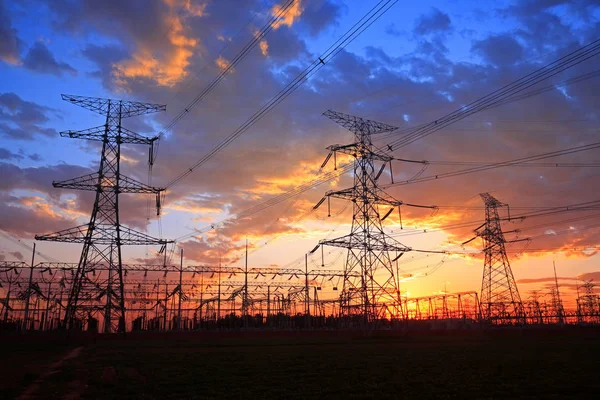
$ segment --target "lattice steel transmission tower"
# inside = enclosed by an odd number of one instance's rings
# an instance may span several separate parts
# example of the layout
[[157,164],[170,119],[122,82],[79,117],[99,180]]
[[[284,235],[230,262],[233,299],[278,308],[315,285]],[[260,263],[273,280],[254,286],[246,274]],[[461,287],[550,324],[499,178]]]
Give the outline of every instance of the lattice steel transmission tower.
[[[498,208],[508,206],[487,193],[480,194],[485,204],[485,223],[475,230],[477,236],[483,238],[483,251],[485,255],[485,259],[480,300],[482,319],[502,323],[522,322],[524,315],[524,309],[510,265],[506,252],[505,245],[506,241],[502,230]],[[520,239],[511,241],[515,242],[530,239]]]
[[[104,311],[104,332],[125,331],[125,300],[121,245],[166,245],[169,241],[155,238],[121,225],[119,217],[119,194],[124,193],[153,194],[157,195],[157,208],[160,203],[160,194],[164,189],[152,187],[121,174],[120,158],[122,144],[142,144],[150,146],[150,160],[152,160],[153,144],[157,137],[147,138],[122,127],[123,118],[164,111],[167,106],[127,101],[68,95],[62,95],[62,99],[107,117],[104,125],[79,131],[68,131],[59,133],[63,137],[100,141],[102,145],[100,164],[97,172],[68,180],[53,183],[54,187],[80,190],[95,191],[96,196],[89,223],[46,235],[36,235],[36,240],[41,240],[84,244],[68,298],[63,324],[66,329],[73,329],[77,319],[81,319],[100,308]],[[100,279],[90,279],[91,274],[95,275],[96,268],[101,265],[108,266],[108,273]],[[101,299],[105,300],[102,307],[97,306]]]
[[[386,166],[393,158],[375,148],[370,135],[394,131],[397,127],[329,110],[324,115],[355,134],[355,140],[352,144],[328,146],[330,152],[323,165],[324,167],[333,154],[335,159],[337,152],[354,157],[354,185],[347,189],[326,192],[325,196],[314,208],[314,210],[331,197],[353,202],[352,228],[350,234],[334,239],[320,241],[318,245],[340,247],[348,250],[346,262],[344,269],[345,274],[341,299],[342,312],[347,315],[361,315],[366,323],[384,317],[398,317],[403,314],[399,283],[399,270],[394,263],[403,253],[412,250],[384,233],[382,222],[395,208],[403,204],[378,187],[377,182]],[[383,218],[379,211],[380,206],[392,207]]]

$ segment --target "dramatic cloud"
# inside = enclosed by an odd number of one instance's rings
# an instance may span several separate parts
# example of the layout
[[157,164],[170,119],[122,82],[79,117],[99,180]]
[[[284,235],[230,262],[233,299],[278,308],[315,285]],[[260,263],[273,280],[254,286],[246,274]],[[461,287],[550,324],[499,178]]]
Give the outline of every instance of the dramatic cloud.
[[[216,59],[215,63],[217,67],[221,70],[224,70],[228,68],[229,64],[229,63],[224,57],[220,56]],[[267,47],[268,49],[268,46]],[[233,73],[233,70],[232,71]]]
[[[523,279],[519,279],[515,282],[518,284],[526,284],[541,283],[545,283],[549,282],[554,283],[555,281],[555,277],[545,277],[543,278],[535,278]],[[576,280],[579,278],[571,277],[558,277],[556,278],[560,281],[567,281]]]
[[476,42],[473,46],[473,51],[481,55],[485,61],[497,66],[508,66],[523,59],[523,49],[519,43],[510,35],[497,35],[491,36],[483,40]]
[[131,59],[114,65],[114,75],[119,85],[123,86],[127,84],[127,79],[136,78],[147,78],[163,86],[172,86],[183,79],[188,75],[187,69],[190,64],[190,59],[199,44],[198,39],[188,36],[182,22],[183,17],[180,11],[184,10],[193,17],[203,17],[205,10],[206,4],[193,6],[186,0],[182,9],[181,1],[173,0],[164,0],[169,7],[168,13],[164,17],[164,22],[160,25],[167,28],[166,36],[170,45],[162,55],[155,55],[155,47],[148,43],[141,43]]
[[450,31],[452,29],[450,17],[445,13],[436,8],[432,8],[429,13],[421,16],[416,22],[414,27],[413,32],[418,35],[424,35]]
[[0,3],[0,59],[10,64],[19,64],[20,60],[20,53],[22,46],[22,41],[19,39],[17,30],[12,27],[11,21],[7,13],[5,1],[3,0]]
[[0,148],[0,160],[21,160],[24,158],[23,155],[17,154],[14,153],[9,150],[4,148]]
[[38,104],[34,102],[24,100],[15,93],[0,93],[0,135],[21,140],[31,140],[37,134],[49,136],[57,134],[54,129],[42,127],[50,120],[53,109]]
[[300,18],[300,24],[307,27],[309,35],[316,35],[326,29],[337,25],[340,17],[348,10],[348,6],[339,1],[317,0],[311,0],[302,2],[302,18]]
[[277,29],[282,26],[286,26],[290,27],[295,21],[297,19],[302,15],[303,11],[302,0],[298,0],[287,10],[283,13],[283,7],[278,4],[274,5],[270,13],[274,16],[280,15],[276,21],[273,24],[274,29]]
[[0,215],[2,215],[2,230],[6,231],[16,236],[24,238],[31,239],[37,234],[56,231],[77,225],[76,220],[64,217],[51,205],[43,197],[34,197],[26,196],[21,198],[0,193]]
[[577,278],[582,281],[594,281],[594,283],[596,283],[600,281],[600,271],[593,271],[595,272],[590,272],[579,275]]
[[120,45],[105,45],[101,46],[90,43],[81,51],[84,56],[98,66],[98,70],[90,73],[91,76],[99,78],[102,82],[108,86],[114,80],[113,69],[113,65],[115,65],[119,62],[127,58],[128,54]]
[[[260,244],[278,236],[319,240],[338,223],[342,225],[335,234],[346,235],[353,207],[340,201],[332,204],[333,217],[328,218],[325,209],[309,212],[326,191],[353,185],[349,174],[249,216],[242,212],[320,176],[319,167],[332,143],[351,143],[353,135],[320,114],[328,108],[396,125],[400,131],[374,141],[382,149],[413,127],[433,121],[513,81],[599,35],[594,11],[586,6],[588,23],[575,23],[569,17],[575,8],[568,6],[568,17],[558,16],[546,2],[535,2],[537,6],[527,11],[521,8],[488,11],[496,23],[492,34],[479,26],[478,36],[451,35],[460,16],[436,9],[415,17],[406,34],[389,25],[388,33],[396,35],[393,48],[383,44],[343,50],[314,76],[232,144],[168,190],[162,223],[178,225],[168,233],[176,235],[216,225],[182,242],[188,259],[201,263],[217,263],[219,258],[234,259],[245,237]],[[150,134],[168,124],[216,76],[279,7],[264,9],[264,2],[250,1],[247,7],[230,7],[235,2],[155,1],[142,8],[134,2],[57,1],[55,25],[86,40],[82,55],[94,64],[92,74],[113,96],[168,104],[168,113],[125,121],[125,126],[134,129],[138,123]],[[300,1],[221,83],[162,138],[152,183],[158,186],[171,181],[208,153],[314,60],[312,36],[321,34],[317,48],[335,40],[330,34],[345,10],[336,1]],[[483,112],[393,152],[398,159],[499,162],[597,141],[597,78],[566,86],[560,82],[594,71],[592,63],[584,63],[543,83],[548,88],[541,94]],[[483,203],[477,194],[487,191],[515,208],[510,213],[593,200],[600,187],[593,168],[514,167],[389,188],[389,193],[407,203],[441,206],[438,211],[402,206],[403,230],[396,211],[384,223],[398,241],[420,248],[462,250],[460,243],[475,236],[473,230],[484,221]],[[508,246],[511,260],[521,253],[544,257],[547,251],[561,251],[573,257],[591,257],[599,232],[593,210],[504,223],[507,239],[532,237],[531,243],[521,242]],[[54,228],[88,216],[94,198],[82,193],[49,190],[48,182],[86,173],[58,166],[14,170],[5,165],[9,178],[2,185],[12,193],[11,207],[25,209],[25,196],[15,195],[19,190],[36,190],[64,220],[57,220],[33,206],[30,221],[39,214]],[[467,166],[419,165],[395,161],[393,165],[395,182],[457,170]],[[125,223],[142,229],[147,226],[145,197],[122,196]],[[147,150],[131,146],[123,151],[125,173],[145,180]],[[594,152],[584,152],[557,161],[591,163],[597,158]],[[19,111],[1,105],[0,123],[18,120]],[[52,111],[42,108],[34,125],[43,126]],[[471,242],[464,251],[479,252],[481,239]],[[3,156],[6,162],[18,162],[13,150]],[[217,223],[239,212],[245,217]],[[455,53],[456,46],[463,48],[471,58]],[[379,180],[391,181],[387,168]],[[93,43],[88,38],[98,35],[105,40]],[[334,170],[331,162],[324,170]]]
[[38,41],[29,50],[23,60],[23,66],[35,72],[51,74],[57,76],[62,76],[64,72],[74,76],[78,75],[77,72],[73,67],[66,63],[57,61],[53,55],[42,41]]

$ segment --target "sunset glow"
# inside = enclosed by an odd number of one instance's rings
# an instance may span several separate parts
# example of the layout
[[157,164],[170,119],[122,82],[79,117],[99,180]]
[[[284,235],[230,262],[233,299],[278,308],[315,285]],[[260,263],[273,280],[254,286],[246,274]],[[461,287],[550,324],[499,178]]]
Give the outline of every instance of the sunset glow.
[[[377,162],[377,183],[404,206],[378,206],[385,234],[412,250],[398,258],[397,280],[409,314],[418,313],[413,299],[448,293],[480,292],[483,267],[482,238],[474,231],[485,222],[485,208],[479,194],[487,192],[510,207],[500,208],[508,258],[524,302],[539,290],[547,300],[554,283],[553,261],[565,306],[574,308],[581,284],[598,278],[599,214],[596,199],[596,149],[472,172],[472,168],[594,143],[599,117],[595,104],[597,59],[591,59],[539,83],[530,94],[483,109],[413,143],[409,137],[417,128],[442,121],[442,117],[594,40],[598,33],[599,7],[500,1],[487,11],[462,3],[450,8],[439,0],[397,5],[329,60],[318,57],[372,5],[331,1],[255,2],[233,6],[227,2],[163,0],[135,12],[120,12],[85,0],[69,7],[41,5],[34,13],[40,23],[30,23],[23,17],[26,6],[15,2],[1,2],[2,45],[0,54],[3,84],[0,94],[0,163],[2,183],[0,254],[1,260],[29,260],[33,236],[88,224],[94,200],[93,193],[52,187],[52,183],[92,173],[97,169],[102,143],[61,138],[58,132],[104,125],[104,117],[61,101],[61,92],[168,105],[166,112],[123,120],[123,126],[147,137],[161,136],[153,148],[154,165],[148,169],[148,149],[124,143],[120,157],[122,173],[153,187],[163,187],[181,174],[186,174],[157,199],[137,193],[119,197],[120,223],[154,237],[178,240],[161,251],[151,246],[128,247],[124,252],[124,263],[165,262],[177,264],[177,253],[184,249],[184,265],[244,266],[247,239],[250,267],[305,269],[305,255],[322,240],[345,236],[352,230],[353,203],[335,197],[312,209],[328,193],[353,186],[355,155],[338,152],[323,165],[332,145],[350,145],[355,139],[352,132],[320,115],[330,109],[398,127],[396,131],[373,136],[373,148],[394,156],[391,167]],[[39,242],[40,261],[78,262],[82,246]],[[344,270],[348,252],[340,247],[309,254],[310,269]],[[253,115],[315,60],[319,69],[264,114]],[[323,299],[333,299],[343,284],[338,278],[310,284]],[[198,275],[206,287],[216,283],[207,276]],[[246,55],[244,43],[257,39]],[[217,147],[230,135],[234,138],[222,148]]]

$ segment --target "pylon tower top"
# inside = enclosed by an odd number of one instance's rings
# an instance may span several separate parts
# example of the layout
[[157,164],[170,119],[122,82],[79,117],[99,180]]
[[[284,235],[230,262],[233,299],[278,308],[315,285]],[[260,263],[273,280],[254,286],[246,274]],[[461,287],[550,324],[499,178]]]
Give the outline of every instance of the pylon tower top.
[[355,134],[358,138],[367,135],[390,132],[397,130],[398,127],[367,119],[330,110],[328,110],[322,114]]
[[149,103],[145,103],[130,101],[102,98],[82,96],[65,94],[61,94],[62,99],[69,102],[97,113],[101,115],[106,116],[115,112],[115,110],[110,108],[112,107],[118,106],[120,111],[120,117],[123,118],[164,111],[166,110],[166,105],[162,105]]

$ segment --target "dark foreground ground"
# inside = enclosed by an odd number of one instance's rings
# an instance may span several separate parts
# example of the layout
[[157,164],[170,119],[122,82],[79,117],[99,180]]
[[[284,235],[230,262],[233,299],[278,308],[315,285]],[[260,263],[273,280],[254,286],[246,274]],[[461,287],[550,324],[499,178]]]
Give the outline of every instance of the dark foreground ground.
[[[257,332],[246,334],[131,334],[124,340],[119,337],[75,338],[67,345],[62,337],[33,336],[0,337],[0,398],[15,398],[27,391],[30,395],[20,398],[161,399],[215,398],[276,399],[327,398],[396,398],[419,399],[444,398],[531,398],[600,398],[600,330],[527,331],[512,329],[491,332],[375,333],[368,336],[347,332],[279,333]],[[48,367],[80,345],[82,350],[77,357],[65,360],[57,367]]]

